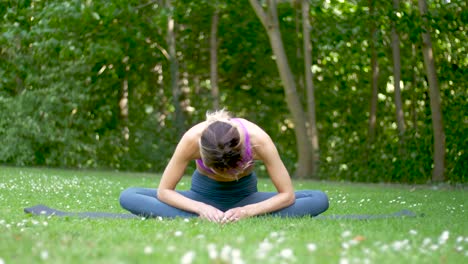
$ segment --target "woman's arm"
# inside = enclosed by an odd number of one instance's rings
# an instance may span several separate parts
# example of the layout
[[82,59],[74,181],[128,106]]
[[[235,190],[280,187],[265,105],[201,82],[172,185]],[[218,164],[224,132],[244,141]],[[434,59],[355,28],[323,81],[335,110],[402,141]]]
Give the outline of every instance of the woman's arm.
[[164,171],[159,185],[157,195],[158,199],[172,206],[180,209],[198,214],[202,218],[217,222],[222,218],[223,212],[209,205],[188,198],[180,194],[175,191],[176,186],[182,177],[189,162],[196,157],[199,151],[198,146],[197,128],[195,127],[185,133],[177,146],[175,151]]
[[267,133],[259,128],[256,136],[260,139],[255,144],[255,153],[257,158],[263,161],[269,175],[278,192],[278,194],[264,201],[258,203],[247,205],[243,207],[229,210],[225,213],[225,218],[234,221],[242,218],[259,215],[279,210],[293,204],[295,201],[294,189],[288,172],[280,157],[275,145]]

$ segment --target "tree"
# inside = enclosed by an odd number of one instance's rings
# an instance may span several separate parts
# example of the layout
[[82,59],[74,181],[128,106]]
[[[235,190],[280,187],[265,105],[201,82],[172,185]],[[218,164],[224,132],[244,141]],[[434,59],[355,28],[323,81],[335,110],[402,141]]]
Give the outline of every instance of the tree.
[[444,171],[445,149],[445,135],[443,126],[441,105],[441,101],[437,76],[431,38],[427,24],[427,5],[425,0],[418,0],[418,4],[421,16],[423,20],[422,45],[424,62],[426,70],[429,86],[430,104],[432,116],[433,138],[433,146],[434,150],[433,159],[434,165],[432,177],[432,181],[443,181],[445,178]]
[[220,108],[219,92],[218,81],[218,69],[217,71],[218,64],[217,51],[218,53],[217,32],[219,20],[219,11],[216,6],[212,16],[211,26],[210,39],[210,79],[211,91],[213,103],[213,109],[216,110]]
[[311,145],[311,149],[312,175],[316,175],[318,171],[319,167],[319,139],[317,127],[316,116],[316,107],[314,91],[315,90],[314,86],[312,70],[312,58],[311,54],[312,50],[310,36],[310,30],[311,26],[309,20],[310,5],[308,0],[302,0],[302,21],[303,37],[304,59],[305,81],[306,85],[307,97],[308,121],[308,126]]
[[[399,131],[400,143],[402,146],[403,137],[405,130],[405,126],[403,106],[402,100],[400,83],[401,79],[401,69],[400,46],[400,41],[398,33],[396,27],[396,22],[393,22],[392,25],[391,36],[392,34],[392,49],[393,61],[394,91],[394,95],[396,114],[396,118],[398,130]],[[393,0],[394,13],[398,16],[399,8],[399,0]]]
[[165,0],[166,6],[169,12],[167,23],[167,40],[169,59],[170,65],[171,87],[173,100],[174,114],[174,125],[176,130],[176,134],[179,135],[182,133],[184,122],[183,118],[183,114],[180,102],[181,94],[181,90],[179,86],[179,66],[177,58],[176,43],[175,31],[176,29],[176,24],[173,13],[174,9],[172,5],[171,0]]
[[272,0],[267,1],[267,8],[266,12],[257,0],[249,0],[254,10],[265,29],[267,33],[272,47],[275,60],[284,88],[287,104],[291,114],[295,128],[296,142],[298,153],[298,163],[296,173],[296,177],[303,178],[310,176],[311,172],[311,145],[307,135],[306,122],[306,117],[301,104],[292,72],[284,49],[279,26],[276,1]]
[[371,91],[370,106],[368,126],[368,141],[370,144],[374,143],[377,118],[377,111],[378,89],[379,68],[378,64],[376,46],[376,37],[377,31],[375,23],[375,3],[373,0],[369,0],[369,5],[370,27],[370,37],[371,67]]

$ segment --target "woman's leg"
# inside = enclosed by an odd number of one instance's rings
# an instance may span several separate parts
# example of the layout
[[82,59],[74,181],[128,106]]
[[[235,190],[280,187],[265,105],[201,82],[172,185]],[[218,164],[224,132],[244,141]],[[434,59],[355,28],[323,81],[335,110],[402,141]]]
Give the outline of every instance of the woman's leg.
[[[125,190],[121,193],[120,198],[120,203],[123,208],[129,211],[134,214],[141,216],[148,217],[197,217],[198,215],[193,213],[176,208],[169,205],[160,201],[157,197],[157,189],[143,188],[136,187],[132,187]],[[188,198],[196,199],[196,194],[190,191],[177,191]]]
[[[295,203],[290,206],[268,214],[271,215],[285,217],[317,216],[327,210],[329,206],[328,197],[324,192],[316,190],[303,190],[295,192],[296,199]],[[235,205],[234,207],[238,207],[260,202],[270,198],[277,194],[276,192],[257,192],[250,195]]]

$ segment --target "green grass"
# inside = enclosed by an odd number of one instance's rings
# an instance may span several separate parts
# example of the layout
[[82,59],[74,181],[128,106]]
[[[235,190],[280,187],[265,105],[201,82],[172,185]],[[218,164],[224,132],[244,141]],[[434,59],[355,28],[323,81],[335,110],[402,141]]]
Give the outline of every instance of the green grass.
[[[311,218],[285,219],[267,217],[253,218],[224,226],[195,219],[158,220],[124,219],[88,219],[30,216],[23,213],[23,208],[41,203],[65,211],[94,211],[123,212],[118,203],[119,192],[130,186],[157,187],[159,175],[149,174],[0,167],[0,263],[183,263],[181,259],[193,256],[192,263],[449,263],[468,263],[468,216],[466,211],[467,193],[463,187],[453,188],[446,186],[419,186],[302,181],[295,181],[296,189],[320,189],[326,191],[330,198],[330,209],[324,214],[388,214],[405,208],[418,213],[425,213],[425,217],[383,219],[363,221],[357,220],[320,220]],[[259,190],[275,190],[268,179],[260,179]],[[184,177],[179,189],[189,189],[190,177]]]

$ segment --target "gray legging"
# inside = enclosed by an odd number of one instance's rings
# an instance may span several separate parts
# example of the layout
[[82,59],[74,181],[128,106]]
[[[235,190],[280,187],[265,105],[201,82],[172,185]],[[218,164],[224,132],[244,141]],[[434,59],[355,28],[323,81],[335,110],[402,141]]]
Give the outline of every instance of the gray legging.
[[[191,199],[211,205],[222,211],[226,211],[231,208],[239,207],[260,202],[272,197],[277,192],[258,192],[257,187],[257,178],[255,172],[236,181],[228,182],[219,182],[201,174],[197,169],[193,174],[192,178],[191,189],[187,191],[176,191],[179,193]],[[133,187],[123,191],[120,196],[120,203],[123,208],[136,215],[148,217],[195,217],[199,215],[176,208],[161,201],[157,198],[157,189]],[[316,216],[327,210],[329,205],[327,196],[324,192],[316,190],[303,190],[295,192],[296,199],[295,203],[290,206],[269,214],[274,216],[287,217]]]

